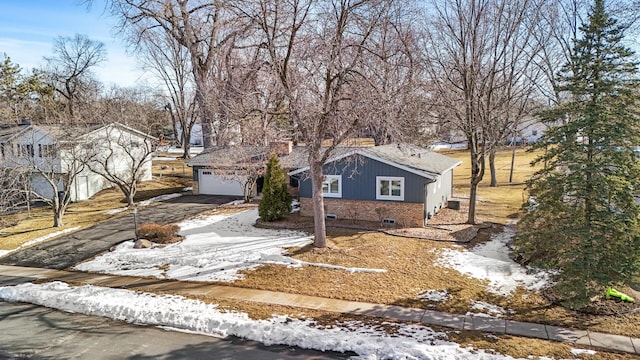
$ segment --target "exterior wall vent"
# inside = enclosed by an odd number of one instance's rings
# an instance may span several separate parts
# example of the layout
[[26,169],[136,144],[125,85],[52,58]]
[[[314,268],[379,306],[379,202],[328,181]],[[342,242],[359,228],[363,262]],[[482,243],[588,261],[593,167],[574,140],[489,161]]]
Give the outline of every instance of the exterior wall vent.
[[333,214],[326,214],[325,218],[331,220],[335,220],[337,219],[337,215]]
[[396,220],[391,218],[383,218],[382,223],[387,224],[396,224]]

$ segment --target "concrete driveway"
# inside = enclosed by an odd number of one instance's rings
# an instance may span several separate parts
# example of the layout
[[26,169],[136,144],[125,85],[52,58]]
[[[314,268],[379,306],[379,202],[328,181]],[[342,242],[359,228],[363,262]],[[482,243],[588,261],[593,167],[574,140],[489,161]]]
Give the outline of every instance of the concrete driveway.
[[[57,238],[17,252],[12,253],[0,259],[0,264],[56,269],[65,269],[108,250],[113,246],[127,240],[134,238],[134,224],[132,215],[127,215],[111,219],[90,228]],[[137,216],[138,224],[149,222],[166,223],[177,222],[196,215],[204,211],[215,209],[220,205],[237,199],[238,197],[202,195],[184,195],[177,198],[171,199],[156,205],[140,209]]]

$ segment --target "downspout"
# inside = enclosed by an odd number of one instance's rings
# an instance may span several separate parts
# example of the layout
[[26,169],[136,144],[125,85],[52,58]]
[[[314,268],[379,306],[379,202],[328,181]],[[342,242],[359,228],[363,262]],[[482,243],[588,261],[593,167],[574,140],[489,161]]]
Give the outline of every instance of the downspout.
[[425,182],[424,185],[424,191],[425,197],[424,195],[423,210],[423,224],[425,227],[428,223],[428,213],[427,206],[428,200],[427,202],[428,196],[428,182]]

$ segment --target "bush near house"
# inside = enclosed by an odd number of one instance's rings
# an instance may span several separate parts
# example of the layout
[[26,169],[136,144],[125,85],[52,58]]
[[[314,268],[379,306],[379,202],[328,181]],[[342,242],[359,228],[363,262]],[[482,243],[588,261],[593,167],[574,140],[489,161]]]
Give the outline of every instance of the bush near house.
[[139,238],[143,238],[155,243],[161,244],[165,244],[174,243],[182,240],[182,236],[178,235],[179,227],[178,225],[174,224],[161,225],[156,223],[144,223],[138,227],[137,234]]
[[262,219],[266,221],[273,221],[280,220],[291,211],[291,196],[288,192],[285,175],[281,167],[277,156],[273,153],[267,164],[267,168],[264,179],[263,191],[263,195],[259,205],[259,214]]

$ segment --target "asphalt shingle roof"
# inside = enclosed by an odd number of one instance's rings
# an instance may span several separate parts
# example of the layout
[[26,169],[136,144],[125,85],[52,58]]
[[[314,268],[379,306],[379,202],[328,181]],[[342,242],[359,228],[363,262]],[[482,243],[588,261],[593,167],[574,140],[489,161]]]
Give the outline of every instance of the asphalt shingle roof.
[[[403,167],[419,175],[430,178],[435,175],[439,175],[460,164],[460,161],[415,145],[405,144],[391,144],[373,147],[339,147],[334,150],[334,156],[330,157],[329,162],[334,161],[350,156],[362,156],[380,160],[399,167]],[[265,164],[270,150],[269,146],[238,146],[211,148],[188,161],[188,166],[231,167],[255,156],[263,156]],[[280,164],[284,169],[295,170],[306,170],[308,166],[306,147],[294,147],[292,153],[280,157]]]

